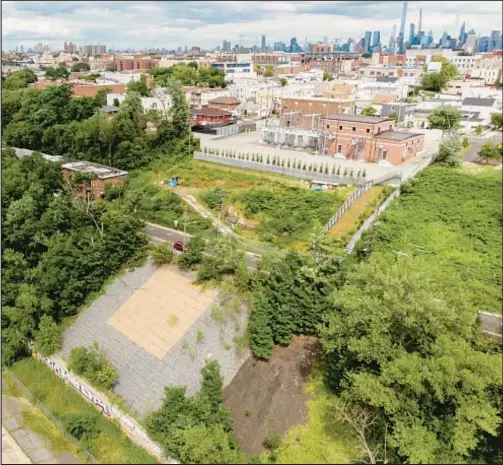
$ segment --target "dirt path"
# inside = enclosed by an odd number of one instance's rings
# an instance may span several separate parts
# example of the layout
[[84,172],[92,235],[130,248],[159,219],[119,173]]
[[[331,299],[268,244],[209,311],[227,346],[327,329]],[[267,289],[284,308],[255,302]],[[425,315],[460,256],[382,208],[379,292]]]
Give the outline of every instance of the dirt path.
[[382,186],[375,186],[366,192],[351,204],[350,208],[341,216],[333,227],[329,232],[328,235],[332,237],[340,238],[342,237],[353,229],[357,222],[360,215],[364,212],[368,205],[378,197],[385,187]]
[[235,421],[234,430],[245,452],[249,454],[260,454],[263,448],[262,443],[265,437],[272,435],[282,435],[293,426],[307,421],[307,409],[306,402],[308,398],[302,387],[308,376],[311,364],[319,352],[319,345],[315,337],[301,336],[294,338],[289,347],[276,347],[269,361],[265,362],[251,358],[246,361],[233,380],[224,391],[224,404],[231,409]]

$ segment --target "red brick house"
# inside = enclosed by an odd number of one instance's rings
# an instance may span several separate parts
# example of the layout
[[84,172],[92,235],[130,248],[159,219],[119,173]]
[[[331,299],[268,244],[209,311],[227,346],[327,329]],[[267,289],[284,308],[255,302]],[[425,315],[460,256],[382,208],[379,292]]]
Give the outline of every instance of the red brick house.
[[223,97],[218,97],[209,101],[208,104],[208,108],[212,108],[224,110],[231,112],[234,112],[241,103],[237,98],[230,96],[221,96]]
[[325,127],[331,134],[331,139],[327,151],[327,155],[368,162],[375,162],[386,161],[394,165],[398,165],[410,158],[415,156],[423,149],[424,139],[424,134],[409,132],[395,131],[395,121],[389,118],[348,115],[333,115],[324,119]]
[[106,184],[119,184],[123,183],[128,173],[129,172],[95,163],[85,161],[67,160],[63,160],[62,166],[62,174],[65,179],[72,179],[78,173],[88,174],[90,179],[81,183],[79,196],[85,197],[89,193],[91,198],[96,199],[104,196]]
[[195,109],[191,110],[191,116],[192,124],[197,125],[222,125],[229,124],[232,118],[232,113],[228,111],[208,107],[204,107],[200,109]]

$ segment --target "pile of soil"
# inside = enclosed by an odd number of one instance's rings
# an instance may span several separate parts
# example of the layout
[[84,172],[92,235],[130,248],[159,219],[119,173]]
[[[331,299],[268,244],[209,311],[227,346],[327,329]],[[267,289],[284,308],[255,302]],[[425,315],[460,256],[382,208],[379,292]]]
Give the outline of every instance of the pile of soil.
[[306,402],[308,397],[303,388],[313,362],[321,355],[320,346],[316,338],[312,336],[296,336],[288,347],[275,347],[269,361],[265,362],[251,358],[246,361],[232,381],[224,390],[224,404],[230,408],[235,421],[233,429],[244,451],[248,454],[260,454],[263,449],[263,440],[269,435],[282,435],[292,427],[298,424],[307,422],[307,409]]

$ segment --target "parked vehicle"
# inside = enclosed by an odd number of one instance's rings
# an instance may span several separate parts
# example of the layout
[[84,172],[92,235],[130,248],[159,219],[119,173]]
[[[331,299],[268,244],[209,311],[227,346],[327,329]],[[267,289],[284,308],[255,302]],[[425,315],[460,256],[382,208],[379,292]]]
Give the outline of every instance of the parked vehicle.
[[184,243],[180,241],[176,241],[173,246],[174,250],[177,250],[182,252],[186,252],[188,249],[184,244]]

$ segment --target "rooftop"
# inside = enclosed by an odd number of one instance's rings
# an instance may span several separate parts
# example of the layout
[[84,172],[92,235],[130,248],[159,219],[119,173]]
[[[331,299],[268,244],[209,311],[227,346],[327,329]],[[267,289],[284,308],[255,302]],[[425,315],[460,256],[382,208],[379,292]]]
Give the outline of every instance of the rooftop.
[[109,113],[118,112],[119,110],[119,108],[113,105],[106,105],[102,107],[101,106],[101,111],[106,112],[104,113]]
[[337,114],[333,115],[329,115],[326,119],[333,120],[362,123],[375,124],[382,123],[388,121],[394,121],[394,119],[386,117],[375,117],[355,115],[342,115]]
[[192,109],[191,112],[192,116],[206,116],[211,117],[228,116],[232,116],[232,113],[228,111],[212,108],[206,107],[204,107],[200,109]]
[[220,104],[239,104],[240,100],[234,97],[230,96],[222,96],[211,100],[207,103]]
[[483,98],[467,97],[462,101],[462,105],[475,106],[482,106],[491,107],[493,106],[495,102],[495,98]]
[[86,161],[71,161],[62,163],[61,167],[71,171],[86,173],[91,173],[96,175],[100,179],[106,179],[110,178],[126,176],[129,172],[123,170],[99,164]]
[[424,134],[408,132],[389,131],[385,131],[375,136],[376,138],[380,138],[394,140],[404,140],[415,137],[424,137]]
[[398,79],[397,77],[383,76],[377,76],[376,78],[376,82],[386,82],[395,83]]

